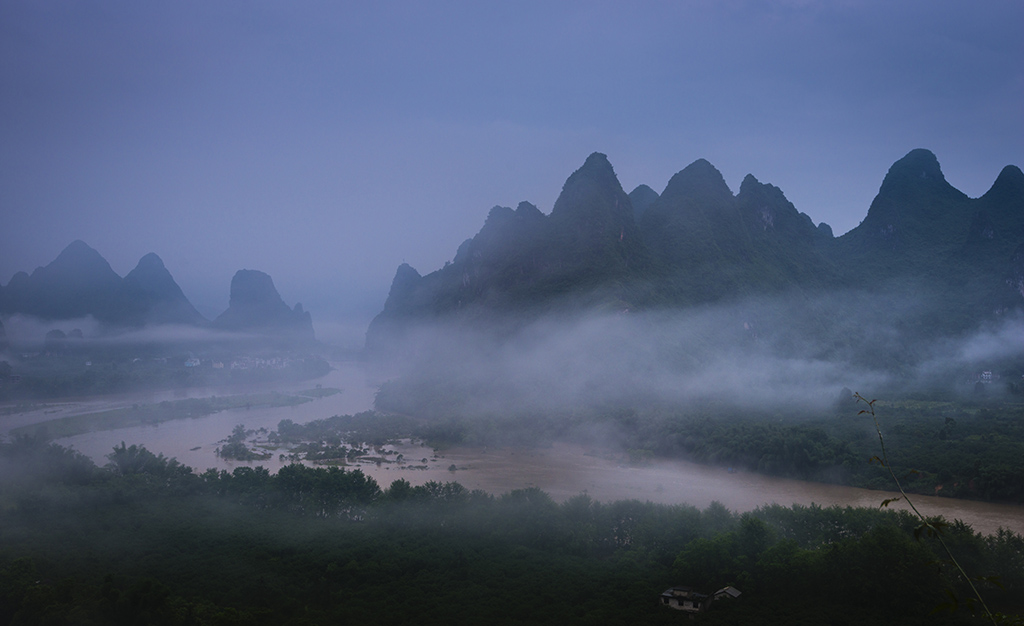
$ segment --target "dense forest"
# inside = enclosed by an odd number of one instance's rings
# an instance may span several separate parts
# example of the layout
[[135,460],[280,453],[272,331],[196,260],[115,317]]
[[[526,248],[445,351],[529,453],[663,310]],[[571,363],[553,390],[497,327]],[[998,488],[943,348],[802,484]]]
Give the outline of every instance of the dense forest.
[[[706,624],[980,624],[968,588],[927,533],[914,537],[919,522],[908,514],[882,510],[769,505],[740,516],[715,503],[703,510],[684,504],[670,506],[633,501],[600,503],[583,493],[560,504],[535,487],[498,495],[468,490],[454,482],[413,486],[401,479],[383,488],[357,470],[289,465],[274,476],[260,467],[198,472],[136,446],[117,446],[102,469],[72,450],[24,436],[0,446],[0,623],[223,624],[404,623],[597,624],[676,623],[685,616],[659,605],[660,593],[681,584],[709,593],[732,584],[742,595],[716,601],[696,618]],[[976,578],[991,611],[1010,615],[1024,611],[1024,536],[1005,531],[983,537],[961,522],[951,521],[943,537],[964,569]]]

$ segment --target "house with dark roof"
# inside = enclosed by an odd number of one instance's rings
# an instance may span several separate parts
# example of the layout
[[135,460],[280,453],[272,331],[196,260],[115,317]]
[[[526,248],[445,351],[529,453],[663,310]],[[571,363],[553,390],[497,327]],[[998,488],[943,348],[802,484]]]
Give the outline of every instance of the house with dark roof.
[[730,586],[725,587],[709,595],[698,592],[691,587],[683,586],[675,586],[664,591],[660,596],[660,603],[665,606],[691,614],[699,613],[708,609],[712,601],[722,599],[738,597],[741,593],[737,588]]
[[696,613],[705,610],[710,600],[708,595],[696,591],[690,587],[684,586],[676,586],[668,589],[663,592],[660,597],[660,603],[671,608],[689,613]]

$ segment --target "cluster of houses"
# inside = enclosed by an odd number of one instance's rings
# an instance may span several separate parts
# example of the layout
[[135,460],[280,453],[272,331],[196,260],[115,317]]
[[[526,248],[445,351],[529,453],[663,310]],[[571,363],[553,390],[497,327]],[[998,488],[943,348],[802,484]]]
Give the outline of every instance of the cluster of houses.
[[294,362],[292,358],[284,357],[261,358],[255,357],[243,357],[233,360],[230,364],[230,369],[235,370],[258,369],[281,369],[290,367]]
[[[294,363],[293,359],[286,357],[260,358],[258,357],[240,357],[229,362],[227,367],[232,370],[273,369],[282,369],[290,367]],[[199,358],[191,357],[184,361],[183,365],[188,368],[199,367],[205,363],[214,369],[223,369],[226,367],[225,362],[215,360],[201,361]]]

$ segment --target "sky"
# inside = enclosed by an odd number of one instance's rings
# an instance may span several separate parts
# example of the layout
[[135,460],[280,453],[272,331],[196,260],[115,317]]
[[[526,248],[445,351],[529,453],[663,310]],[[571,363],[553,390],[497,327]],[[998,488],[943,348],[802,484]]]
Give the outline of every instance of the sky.
[[861,222],[890,165],[915,147],[934,151],[949,182],[972,198],[984,194],[1005,164],[1024,166],[1024,4],[1017,0],[793,1],[533,2],[154,1],[0,0],[0,284],[52,261],[70,242],[80,238],[101,253],[122,277],[148,252],[157,253],[195,306],[210,319],[227,309],[230,279],[239,268],[267,271],[287,303],[303,302],[320,337],[355,338],[382,307],[396,267],[405,261],[425,275],[452,259],[459,244],[479,231],[490,207],[528,201],[549,213],[566,178],[595,150],[607,154],[626,192],[644,183],[660,193],[672,175],[700,157],[714,163],[735,193],[746,173],[779,187],[797,208],[841,235]]

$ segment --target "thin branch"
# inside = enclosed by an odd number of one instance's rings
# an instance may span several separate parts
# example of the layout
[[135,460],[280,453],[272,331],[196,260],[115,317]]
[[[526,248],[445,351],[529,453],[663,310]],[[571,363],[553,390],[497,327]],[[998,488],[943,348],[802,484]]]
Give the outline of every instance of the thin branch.
[[[868,409],[860,411],[861,414],[866,413],[870,414],[873,420],[879,440],[882,454],[881,459],[882,465],[886,468],[900,492],[902,498],[909,506],[917,517],[921,520],[924,527],[934,535],[950,560],[970,587],[984,611],[985,616],[989,618],[993,625],[997,624],[996,617],[989,609],[983,598],[971,579],[959,564],[942,538],[942,533],[941,529],[932,524],[915,506],[903,488],[888,460],[884,439],[874,408],[875,399],[869,401],[858,393],[854,393],[855,399],[859,402],[867,403]],[[888,500],[883,503],[884,505],[893,500]]]

